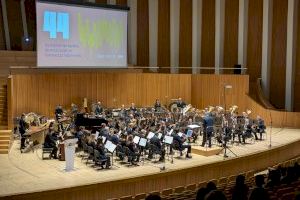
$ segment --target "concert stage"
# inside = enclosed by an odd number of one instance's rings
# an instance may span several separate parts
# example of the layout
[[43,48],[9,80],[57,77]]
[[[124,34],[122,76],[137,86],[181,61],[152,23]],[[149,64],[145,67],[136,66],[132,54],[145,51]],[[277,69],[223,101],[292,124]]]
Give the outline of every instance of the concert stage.
[[175,154],[173,165],[167,158],[165,163],[166,171],[160,171],[161,163],[155,163],[147,161],[140,163],[140,166],[130,167],[114,162],[118,167],[114,166],[112,169],[106,170],[97,169],[82,162],[80,157],[76,157],[75,162],[75,166],[76,170],[68,173],[64,171],[65,162],[54,160],[41,160],[41,149],[34,152],[25,153],[21,154],[19,150],[19,141],[15,141],[9,155],[0,155],[0,199],[27,199],[36,200],[41,199],[45,200],[49,199],[95,199],[99,200],[154,191],[159,191],[167,188],[190,184],[231,175],[250,170],[259,170],[283,161],[300,155],[300,129],[285,129],[273,128],[272,133],[272,148],[269,147],[269,134],[265,140],[245,145],[239,145],[235,144],[228,147],[239,157],[235,157],[232,153],[228,151],[229,158],[224,158],[222,153],[218,155],[214,155],[207,157],[194,154],[192,159],[180,158]]

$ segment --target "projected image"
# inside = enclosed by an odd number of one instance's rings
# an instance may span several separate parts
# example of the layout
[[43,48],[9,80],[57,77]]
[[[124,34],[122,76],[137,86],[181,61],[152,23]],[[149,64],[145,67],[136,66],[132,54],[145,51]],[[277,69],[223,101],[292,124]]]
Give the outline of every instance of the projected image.
[[38,43],[37,41],[38,66],[45,67],[127,67],[127,11],[119,10],[114,10],[73,6],[60,5],[51,3],[37,2],[37,33]]

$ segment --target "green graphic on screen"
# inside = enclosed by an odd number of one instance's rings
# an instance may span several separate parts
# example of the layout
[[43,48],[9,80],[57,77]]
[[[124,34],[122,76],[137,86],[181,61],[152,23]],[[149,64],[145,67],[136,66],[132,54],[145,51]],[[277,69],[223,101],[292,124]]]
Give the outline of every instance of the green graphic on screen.
[[113,19],[111,20],[104,19],[100,19],[94,22],[90,22],[90,20],[89,19],[83,20],[80,14],[78,14],[78,29],[80,42],[84,47],[94,49],[99,49],[105,44],[109,45],[111,48],[115,48],[117,49],[121,48],[122,42],[122,40],[124,36],[124,24]]

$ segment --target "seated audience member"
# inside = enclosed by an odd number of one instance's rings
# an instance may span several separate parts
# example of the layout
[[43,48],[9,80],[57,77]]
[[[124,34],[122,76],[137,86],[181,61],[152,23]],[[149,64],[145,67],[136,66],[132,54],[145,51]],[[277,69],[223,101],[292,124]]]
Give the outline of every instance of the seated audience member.
[[284,172],[285,169],[282,169],[280,165],[277,169],[269,169],[268,178],[267,187],[273,187],[279,185],[280,183],[281,176],[282,172]]
[[236,183],[233,189],[232,194],[232,200],[247,200],[248,195],[248,191],[249,191],[248,187],[245,183],[245,177],[242,175],[238,175],[236,179]]
[[264,187],[264,176],[262,175],[257,175],[256,177],[255,175],[255,180],[256,186],[251,193],[249,200],[268,200],[270,199],[267,191]]
[[207,188],[203,187],[201,188],[197,191],[196,200],[204,200],[206,195],[208,194],[208,192]]
[[227,200],[227,199],[223,192],[218,190],[214,190],[210,192],[205,196],[205,200]]
[[148,195],[145,199],[146,200],[161,200],[161,197],[159,195],[152,194]]
[[214,190],[217,190],[216,184],[214,182],[210,181],[211,182],[208,182],[206,187],[207,191],[207,193],[208,193]]
[[296,194],[294,199],[296,200],[300,200],[300,193],[299,192],[297,193]]

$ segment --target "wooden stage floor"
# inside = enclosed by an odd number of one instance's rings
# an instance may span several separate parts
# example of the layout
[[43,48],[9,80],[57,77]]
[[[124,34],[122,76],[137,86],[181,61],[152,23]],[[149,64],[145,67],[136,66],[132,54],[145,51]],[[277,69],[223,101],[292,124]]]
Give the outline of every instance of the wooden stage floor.
[[[7,155],[0,155],[0,197],[18,194],[66,188],[103,182],[109,182],[115,180],[120,180],[165,172],[160,172],[160,168],[161,164],[147,161],[144,164],[140,162],[140,166],[130,167],[116,163],[120,168],[114,167],[108,170],[101,170],[94,168],[91,166],[86,166],[85,162],[81,162],[81,158],[76,157],[75,162],[75,170],[71,172],[65,172],[64,169],[65,162],[54,160],[41,160],[41,151],[40,149],[34,152],[25,153],[21,154],[19,150],[19,141],[15,141],[9,154]],[[172,164],[166,158],[166,171],[171,171],[195,166],[204,165],[215,162],[222,162],[223,158],[223,154],[211,156],[207,157],[193,154],[193,159],[178,158],[174,157],[174,163]],[[272,133],[272,148],[282,146],[296,141],[300,141],[300,129],[285,129],[273,128]],[[252,144],[242,145],[237,145],[229,146],[231,150],[240,157],[243,156],[269,150],[269,134],[263,141],[259,141]],[[234,158],[233,154],[228,152],[229,159]]]

